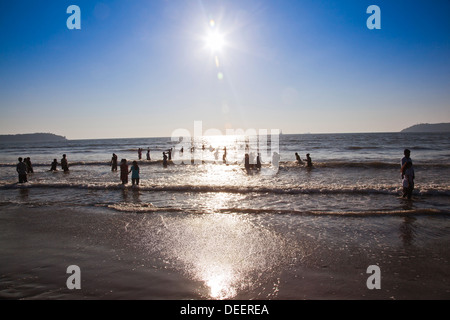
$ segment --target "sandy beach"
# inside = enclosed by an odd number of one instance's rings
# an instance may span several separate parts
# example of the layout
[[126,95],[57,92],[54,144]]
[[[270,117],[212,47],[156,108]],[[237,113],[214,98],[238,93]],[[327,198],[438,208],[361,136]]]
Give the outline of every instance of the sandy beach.
[[[279,299],[283,300],[322,299],[450,299],[449,270],[450,219],[446,216],[420,215],[413,216],[345,217],[303,215],[286,215],[275,217],[280,221],[274,225],[272,215],[197,215],[173,213],[161,214],[118,213],[105,208],[71,208],[4,206],[0,218],[0,252],[2,259],[0,266],[0,298],[5,299],[218,299]],[[68,265],[78,265],[81,270],[81,290],[69,290],[66,285]],[[381,272],[381,289],[369,290],[365,284],[370,275],[365,272],[369,265],[379,265]],[[438,224],[441,231],[433,231]]]

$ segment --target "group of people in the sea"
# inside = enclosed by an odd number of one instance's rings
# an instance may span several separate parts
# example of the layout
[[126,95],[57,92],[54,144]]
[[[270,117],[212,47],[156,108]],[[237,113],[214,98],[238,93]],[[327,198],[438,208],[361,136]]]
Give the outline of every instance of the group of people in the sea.
[[33,173],[33,170],[30,157],[25,158],[19,157],[18,159],[18,163],[16,167],[16,171],[18,172],[18,177],[19,183],[24,183],[28,182],[28,180],[27,176],[29,173]]
[[139,181],[140,179],[139,175],[140,169],[136,160],[132,162],[132,165],[130,169],[128,168],[128,164],[126,159],[122,159],[121,161],[120,168],[120,178],[123,185],[127,184],[128,182],[128,177],[131,172],[132,185],[139,185]]
[[[62,158],[60,162],[61,167],[64,172],[67,173],[69,172],[69,166],[67,156],[66,154],[63,154]],[[57,172],[58,162],[55,158],[51,164],[51,167],[49,171],[55,172],[56,170]]]
[[[18,162],[16,166],[16,170],[18,174],[18,177],[19,183],[24,183],[28,182],[28,174],[33,173],[34,173],[30,157],[26,157],[26,158],[19,157]],[[61,167],[64,172],[68,172],[69,170],[68,161],[66,155],[67,154],[64,154],[62,159],[61,160]],[[51,167],[49,171],[57,171],[58,162],[55,158],[51,164]]]
[[[143,150],[142,148],[138,148],[138,159],[141,160],[142,160],[142,154]],[[146,156],[146,160],[151,160],[150,152],[150,148],[147,148]]]
[[[314,165],[312,165],[312,160],[309,153],[307,153],[306,156],[306,167],[310,168]],[[304,163],[301,159],[300,155],[296,152],[295,155],[297,164],[301,165],[305,164]]]
[[[412,161],[410,156],[411,152],[409,149],[404,149],[404,156],[401,161],[401,174],[403,191],[402,198],[411,199],[414,188],[414,183],[415,175]],[[121,159],[120,166],[120,178],[123,185],[128,184],[128,177],[131,172],[132,185],[139,185],[140,176],[139,178],[140,169],[137,161],[133,161],[130,169],[126,159]],[[16,168],[18,175],[19,184],[28,182],[28,174],[33,173],[33,169],[30,157],[23,158],[19,156]],[[255,160],[253,154],[246,153],[244,160],[244,167],[248,174],[252,170],[261,170],[261,154],[258,153]],[[306,156],[306,165],[299,155],[296,151],[295,156],[297,165],[304,165],[308,168],[312,168],[312,160],[309,153]],[[171,148],[163,152],[163,166],[167,167],[168,163],[171,159],[173,149]],[[69,172],[69,166],[66,154],[63,154],[60,164],[62,169],[65,173]],[[111,170],[116,173],[118,166],[118,157],[114,152],[111,161]],[[277,166],[280,159],[279,153],[274,152],[271,163]],[[57,171],[58,162],[55,158],[51,164],[50,171]],[[138,159],[142,161],[142,148],[138,148]],[[151,161],[150,152],[150,148],[147,148],[147,154],[146,159]],[[226,147],[224,147],[223,161],[226,163]],[[183,154],[183,148],[179,152]]]

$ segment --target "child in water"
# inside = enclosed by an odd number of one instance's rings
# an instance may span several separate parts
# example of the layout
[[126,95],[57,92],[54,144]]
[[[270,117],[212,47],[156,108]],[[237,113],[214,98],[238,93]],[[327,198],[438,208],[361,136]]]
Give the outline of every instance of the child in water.
[[132,173],[132,177],[131,175],[132,181],[132,185],[139,185],[139,167],[137,163],[137,161],[133,161],[131,168],[129,172],[130,173]]
[[54,159],[52,163],[51,162],[51,167],[50,171],[57,171],[57,166],[58,164],[57,159]]

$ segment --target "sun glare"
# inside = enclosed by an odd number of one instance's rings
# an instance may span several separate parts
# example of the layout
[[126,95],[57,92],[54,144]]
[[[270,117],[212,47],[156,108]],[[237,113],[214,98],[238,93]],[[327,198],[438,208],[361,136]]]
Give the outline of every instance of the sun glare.
[[223,35],[217,32],[210,32],[207,36],[205,40],[206,47],[210,49],[213,53],[220,52],[222,49],[225,43]]

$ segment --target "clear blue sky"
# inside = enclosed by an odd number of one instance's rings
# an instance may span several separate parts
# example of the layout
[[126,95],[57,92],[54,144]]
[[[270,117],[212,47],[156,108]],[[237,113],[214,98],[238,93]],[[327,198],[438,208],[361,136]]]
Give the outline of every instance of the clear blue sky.
[[[70,139],[169,136],[177,128],[193,129],[193,121],[202,120],[204,129],[215,128],[225,132],[225,128],[281,129],[283,133],[368,132],[398,131],[416,123],[450,122],[450,1],[386,1],[250,0],[201,0],[103,1],[1,1],[0,8],[0,134],[48,132],[64,135]],[[381,30],[370,30],[366,27],[367,7],[374,4],[381,8]],[[81,10],[81,30],[69,30],[66,25],[68,5],[77,4]],[[208,45],[207,35],[214,32],[224,41],[214,53]]]

